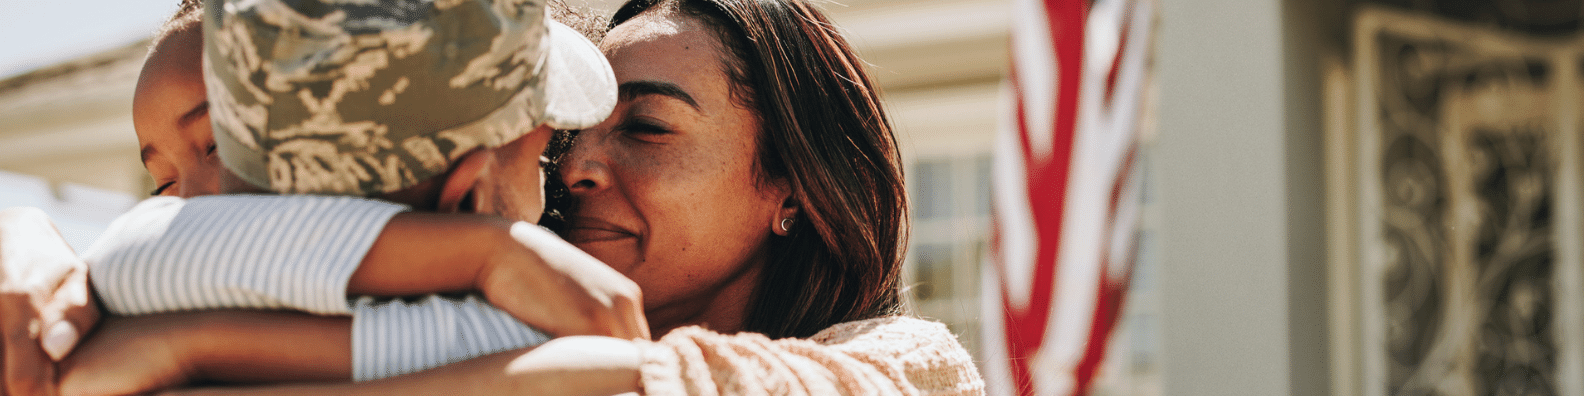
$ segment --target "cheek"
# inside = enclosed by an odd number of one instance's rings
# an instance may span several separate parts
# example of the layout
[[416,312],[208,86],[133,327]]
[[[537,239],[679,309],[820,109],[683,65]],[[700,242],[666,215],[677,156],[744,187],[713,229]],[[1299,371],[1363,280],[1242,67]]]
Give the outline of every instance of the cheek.
[[532,171],[527,172],[528,177],[534,178],[531,182],[523,183],[525,191],[520,191],[519,196],[523,204],[522,209],[524,212],[521,220],[537,223],[544,212],[544,189],[545,175],[542,167],[535,166]]
[[184,197],[191,197],[209,195],[221,193],[222,177],[228,173],[217,156],[213,155],[201,154],[198,159],[189,167],[182,170],[181,175],[182,180],[180,184],[182,188],[180,195]]
[[620,170],[627,182],[626,190],[649,228],[644,255],[649,270],[634,274],[654,282],[701,282],[708,285],[709,279],[733,273],[735,268],[749,262],[770,233],[766,219],[778,203],[760,192],[754,178],[754,164],[750,155],[730,155],[741,147],[704,146],[693,150],[681,150],[628,157],[641,158],[624,164]]
[[723,193],[736,187],[728,168],[718,163],[705,163],[709,158],[702,158],[693,152],[674,150],[668,152],[629,156],[627,160],[612,169],[618,181],[647,226],[650,249],[680,250],[688,246],[672,246],[678,244],[690,244],[694,236],[708,234],[729,225],[719,223],[721,216],[732,211],[730,203],[720,199]]
[[543,170],[537,166],[521,166],[514,165],[496,169],[489,172],[488,189],[480,189],[479,193],[489,194],[488,203],[491,207],[480,210],[513,220],[537,223],[542,215],[544,208],[543,201]]

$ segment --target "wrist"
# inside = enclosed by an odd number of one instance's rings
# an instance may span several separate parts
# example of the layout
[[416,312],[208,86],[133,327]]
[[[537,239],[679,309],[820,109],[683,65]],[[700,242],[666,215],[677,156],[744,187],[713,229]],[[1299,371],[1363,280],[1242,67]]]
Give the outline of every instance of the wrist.
[[257,323],[243,323],[244,316],[250,312],[230,311],[194,312],[192,320],[183,320],[184,325],[174,332],[169,342],[174,342],[190,376],[194,374],[202,378],[208,378],[213,374],[210,369],[226,362],[234,362],[246,359],[248,354],[245,348],[240,348],[248,339],[256,339],[248,334],[249,330],[257,328]]
[[175,324],[170,330],[159,333],[164,343],[170,347],[173,360],[180,369],[185,378],[192,379],[203,378],[207,367],[211,367],[216,362],[225,361],[230,355],[223,337],[218,335],[233,331],[233,326],[222,312],[205,312],[201,313],[169,314],[172,319],[166,322]]
[[497,282],[512,282],[510,272],[522,269],[522,263],[539,259],[536,252],[514,238],[511,231],[514,223],[506,222],[491,229],[489,233],[485,236],[481,245],[487,247],[479,250],[486,252],[484,259],[475,261],[478,265],[473,284],[474,289],[489,298],[494,298],[493,293],[500,289],[495,286]]
[[350,378],[351,358],[351,321],[348,317],[307,315],[293,312],[265,311],[207,311],[194,313],[177,321],[183,324],[166,335],[166,340],[172,347],[179,365],[188,377],[233,382],[344,380]]

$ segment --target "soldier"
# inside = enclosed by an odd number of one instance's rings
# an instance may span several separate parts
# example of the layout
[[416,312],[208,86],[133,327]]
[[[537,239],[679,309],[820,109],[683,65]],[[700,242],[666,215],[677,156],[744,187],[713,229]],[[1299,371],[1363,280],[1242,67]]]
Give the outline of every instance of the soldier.
[[[513,315],[556,334],[601,334],[647,338],[633,283],[542,229],[486,217],[432,217],[402,210],[466,212],[481,206],[512,219],[536,221],[543,203],[539,160],[552,128],[579,128],[601,122],[615,103],[615,82],[602,54],[575,31],[546,19],[540,1],[459,1],[386,1],[376,5],[337,4],[312,6],[282,1],[212,2],[205,9],[204,71],[216,152],[226,168],[219,183],[226,192],[261,191],[377,197],[407,206],[357,198],[232,196],[150,199],[116,222],[88,257],[96,290],[110,313],[126,315],[204,308],[285,308],[332,315],[351,315],[355,320],[295,317],[277,313],[217,313],[192,315],[231,315],[231,323],[318,323],[320,331],[287,331],[285,326],[250,326],[307,345],[331,345],[323,349],[232,349],[239,356],[289,375],[324,367],[343,378],[373,379],[545,340],[527,327],[479,329],[484,320],[508,315],[475,298],[447,299],[432,297],[413,303],[362,298],[348,305],[347,293],[383,295],[479,290],[491,299],[512,298]],[[103,377],[77,375],[107,361],[71,361],[63,383],[74,391],[129,391]],[[480,232],[480,246],[423,246],[424,236],[465,229]],[[538,287],[578,290],[585,301],[533,301]],[[108,320],[106,331],[147,327],[147,320],[173,321],[168,317]],[[332,334],[351,331],[350,344],[334,345]],[[91,340],[83,348],[122,348],[127,346]],[[537,182],[484,175],[540,175]],[[418,324],[455,322],[450,332]],[[171,376],[171,383],[139,384],[149,390],[181,382]],[[560,324],[545,318],[587,318]],[[247,372],[223,379],[258,379]],[[171,369],[150,363],[139,370]]]

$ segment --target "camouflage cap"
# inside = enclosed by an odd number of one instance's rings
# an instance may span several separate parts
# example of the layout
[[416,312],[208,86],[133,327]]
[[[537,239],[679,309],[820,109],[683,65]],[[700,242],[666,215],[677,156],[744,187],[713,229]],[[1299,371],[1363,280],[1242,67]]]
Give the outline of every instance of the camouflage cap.
[[563,129],[585,128],[604,120],[616,103],[616,84],[609,65],[595,46],[572,29],[547,19],[543,0],[206,0],[204,71],[218,153],[226,167],[250,183],[279,192],[364,195],[400,190],[447,171],[460,156],[478,147],[495,147],[512,141],[544,124]]

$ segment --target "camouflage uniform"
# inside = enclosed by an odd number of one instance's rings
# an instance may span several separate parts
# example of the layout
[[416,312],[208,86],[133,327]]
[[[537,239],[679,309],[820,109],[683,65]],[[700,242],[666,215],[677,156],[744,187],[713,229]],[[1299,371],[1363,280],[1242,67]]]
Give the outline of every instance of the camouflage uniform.
[[616,85],[608,64],[593,45],[566,26],[547,20],[543,1],[526,0],[206,0],[204,70],[218,151],[225,166],[251,184],[284,193],[367,195],[400,190],[447,171],[460,156],[478,147],[494,147],[513,141],[542,124],[564,129],[584,128],[604,120],[616,103]]

